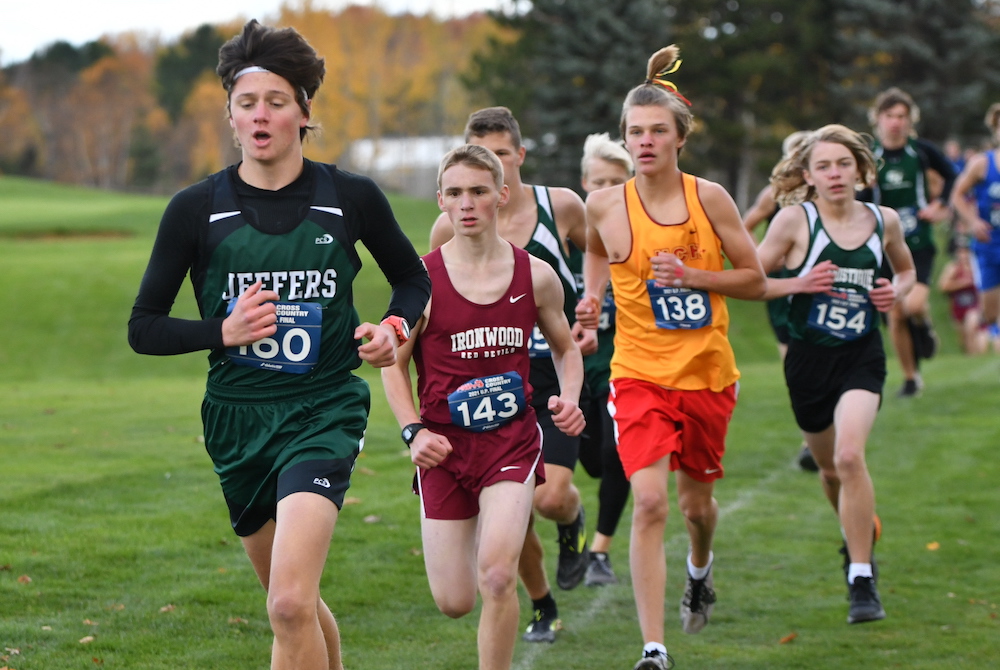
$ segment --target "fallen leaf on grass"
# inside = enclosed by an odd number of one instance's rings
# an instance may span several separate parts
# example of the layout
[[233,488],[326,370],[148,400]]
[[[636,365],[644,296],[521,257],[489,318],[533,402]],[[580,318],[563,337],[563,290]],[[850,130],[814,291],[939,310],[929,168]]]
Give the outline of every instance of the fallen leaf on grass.
[[227,620],[229,624],[249,624],[248,620],[240,617],[231,617]]
[[41,630],[46,631],[52,631],[52,627],[48,625],[43,625],[41,628]]
[[170,612],[177,608],[176,607],[176,606],[172,604],[168,604],[160,608],[160,613]]
[[78,641],[81,644],[88,644],[94,641],[95,637],[91,635],[89,635],[82,638]]
[[105,609],[108,609],[112,611],[121,611],[125,609],[125,605],[122,603],[116,603],[106,607]]
[[104,662],[103,659],[96,657],[92,657],[92,660],[95,665],[99,666],[103,666]]
[[365,467],[359,467],[361,468],[357,468],[357,471],[362,474],[372,476],[376,474],[377,473],[373,470],[369,468]]
[[410,554],[414,556],[421,556],[423,552],[421,548],[414,547],[410,549]]
[[18,577],[17,581],[22,584],[27,584],[32,582],[32,579],[27,575],[22,575]]
[[343,505],[352,505],[359,504],[363,501],[357,497],[345,497]]
[[378,523],[381,521],[381,517],[377,515],[369,515],[364,517],[364,522],[371,524]]
[[[14,655],[20,655],[20,651],[19,648],[6,648],[5,646],[5,649],[9,654]],[[5,658],[5,662],[7,660],[6,656]]]
[[99,623],[91,620],[89,619],[85,619],[81,622],[85,625],[91,625],[95,626],[99,625]]
[[227,572],[227,568],[223,567],[219,567],[218,569],[218,573],[222,574],[226,574]]
[[797,632],[793,632],[781,638],[779,641],[780,644],[786,644],[791,642],[798,637]]
[[10,564],[3,564],[5,565],[0,565],[0,571],[11,571],[12,569],[12,565]]
[[926,547],[929,551],[937,551],[940,547],[940,543],[936,541],[934,541],[927,544]]

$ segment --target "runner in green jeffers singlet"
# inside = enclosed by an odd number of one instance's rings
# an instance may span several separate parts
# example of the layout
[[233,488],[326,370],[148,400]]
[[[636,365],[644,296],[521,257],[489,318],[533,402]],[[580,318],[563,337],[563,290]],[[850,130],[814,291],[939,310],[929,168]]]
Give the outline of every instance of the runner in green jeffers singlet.
[[[368,384],[351,372],[365,361],[377,368],[394,364],[397,344],[408,339],[408,324],[417,322],[430,294],[430,283],[419,257],[397,224],[385,197],[372,180],[304,159],[301,142],[310,129],[312,101],[325,73],[324,62],[296,30],[266,28],[253,20],[220,50],[218,71],[228,95],[228,116],[242,150],[241,161],[176,194],[166,209],[129,323],[129,342],[138,353],[165,355],[207,350],[210,367],[202,412],[206,447],[217,472],[233,525],[267,594],[267,609],[274,635],[270,667],[276,670],[342,670],[339,631],[331,610],[320,597],[319,588],[334,529],[356,459],[363,446],[369,408]],[[353,303],[352,282],[362,266],[354,245],[360,240],[369,249],[394,289],[382,324],[361,323]],[[201,316],[192,320],[170,316],[175,297],[189,274]]]

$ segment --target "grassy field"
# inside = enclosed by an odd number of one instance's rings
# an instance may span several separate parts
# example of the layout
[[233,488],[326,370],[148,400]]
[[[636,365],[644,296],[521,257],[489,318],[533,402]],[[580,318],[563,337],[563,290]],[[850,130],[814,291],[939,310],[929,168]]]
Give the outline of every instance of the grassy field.
[[[232,670],[267,668],[270,640],[263,595],[227,519],[226,510],[200,436],[199,405],[204,383],[204,354],[159,358],[134,355],[125,341],[125,326],[165,199],[120,196],[0,177],[0,284],[11,316],[0,354],[0,666],[16,670],[205,668]],[[848,627],[836,522],[814,478],[792,464],[799,442],[761,304],[732,302],[734,342],[743,376],[740,402],[730,430],[727,475],[716,490],[723,515],[716,540],[718,601],[712,623],[700,636],[683,636],[674,613],[681,591],[686,535],[675,513],[668,524],[668,646],[681,668],[985,668],[997,665],[1000,630],[1000,516],[996,515],[1000,428],[996,416],[1000,359],[960,357],[937,300],[943,353],[925,366],[926,390],[921,398],[901,402],[888,393],[868,453],[886,533],[878,546],[886,621]],[[373,410],[365,449],[335,535],[323,590],[341,625],[348,669],[416,668],[463,669],[475,667],[476,614],[454,622],[435,611],[423,574],[416,498],[408,491],[412,470],[373,370],[361,369],[373,386]],[[515,669],[631,668],[641,644],[628,581],[626,518],[611,553],[621,586],[556,593],[565,627],[555,645],[517,645]],[[432,203],[393,198],[396,214],[421,251],[437,209]],[[356,290],[364,319],[380,317],[388,292],[374,262],[367,260]],[[578,482],[594,519],[597,483],[581,472]],[[554,571],[555,533],[551,523],[540,526]],[[195,314],[189,286],[176,307],[179,314]],[[890,362],[889,392],[899,387],[898,367]]]

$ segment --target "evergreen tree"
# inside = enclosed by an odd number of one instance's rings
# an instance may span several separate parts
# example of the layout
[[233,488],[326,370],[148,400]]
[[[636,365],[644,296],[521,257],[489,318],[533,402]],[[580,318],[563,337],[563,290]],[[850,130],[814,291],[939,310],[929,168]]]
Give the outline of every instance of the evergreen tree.
[[536,141],[525,167],[526,176],[541,183],[579,188],[579,165],[584,139],[593,132],[609,132],[617,138],[622,101],[631,87],[643,81],[647,59],[655,50],[670,43],[672,9],[669,3],[645,0],[534,0],[526,13],[512,15],[494,14],[500,23],[521,31],[521,39],[513,44],[494,43],[491,50],[476,59],[476,66],[465,84],[496,104],[510,107],[521,123],[523,135]]
[[199,76],[206,70],[214,71],[218,63],[218,51],[225,41],[217,29],[209,24],[202,24],[195,31],[184,36],[174,45],[164,50],[157,60],[155,68],[155,75],[158,102],[168,113],[172,121],[176,122],[183,110],[185,102]]
[[938,143],[953,135],[966,137],[983,135],[982,117],[989,104],[995,101],[1000,90],[1000,66],[995,57],[1000,46],[998,32],[987,21],[996,15],[996,3],[974,0],[838,0],[839,8],[837,15],[842,55],[835,67],[837,77],[834,92],[852,102],[851,121],[859,128],[867,127],[866,110],[878,92],[890,86],[897,86],[911,94],[921,109],[920,134]]
[[742,209],[749,205],[780,155],[780,142],[792,131],[816,127],[837,119],[836,101],[829,95],[830,63],[835,59],[831,3],[820,0],[690,0],[677,3],[675,40],[680,46],[684,62],[674,80],[692,101],[700,129],[688,142],[690,171],[711,177],[728,188]]
[[[698,125],[681,160],[683,169],[719,180],[744,202],[753,196],[750,176],[768,170],[779,157],[781,139],[792,131],[813,125],[816,118],[830,114],[829,81],[833,14],[823,0],[611,0],[536,0],[526,13],[498,19],[523,33],[521,40],[480,58],[480,73],[493,74],[468,83],[491,95],[496,104],[508,104],[517,113],[526,133],[540,141],[534,157],[544,183],[578,186],[581,144],[588,133],[607,131],[617,137],[622,100],[630,89],[643,81],[647,59],[655,50],[674,42],[680,47],[683,65],[671,78],[692,102]],[[512,85],[531,92],[528,98],[511,95]],[[506,100],[526,105],[518,110]]]

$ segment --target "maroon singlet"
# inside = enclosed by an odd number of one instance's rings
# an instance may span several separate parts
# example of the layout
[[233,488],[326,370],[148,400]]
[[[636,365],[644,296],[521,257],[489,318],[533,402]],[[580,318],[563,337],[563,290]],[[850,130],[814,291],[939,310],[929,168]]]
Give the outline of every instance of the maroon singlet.
[[[414,358],[417,370],[421,421],[431,430],[448,438],[454,449],[441,464],[431,470],[418,468],[415,484],[426,517],[434,519],[467,519],[479,513],[478,498],[483,488],[504,480],[528,483],[534,477],[537,484],[544,482],[544,467],[541,457],[541,434],[530,401],[528,342],[537,317],[528,252],[512,246],[514,257],[514,274],[509,288],[498,301],[488,305],[473,303],[459,294],[451,282],[439,248],[423,258],[432,282],[431,316],[415,345]],[[515,418],[493,430],[474,432],[453,424],[447,396],[471,379],[503,374],[511,371],[519,373],[524,383],[525,407]]]
[[431,319],[420,334],[414,350],[422,421],[437,424],[451,424],[447,396],[469,379],[516,371],[524,379],[527,399],[530,403],[528,343],[537,317],[531,274],[529,253],[512,246],[515,261],[513,278],[508,289],[498,301],[487,305],[473,303],[458,293],[450,280],[439,248],[426,255],[424,261],[432,282]]

